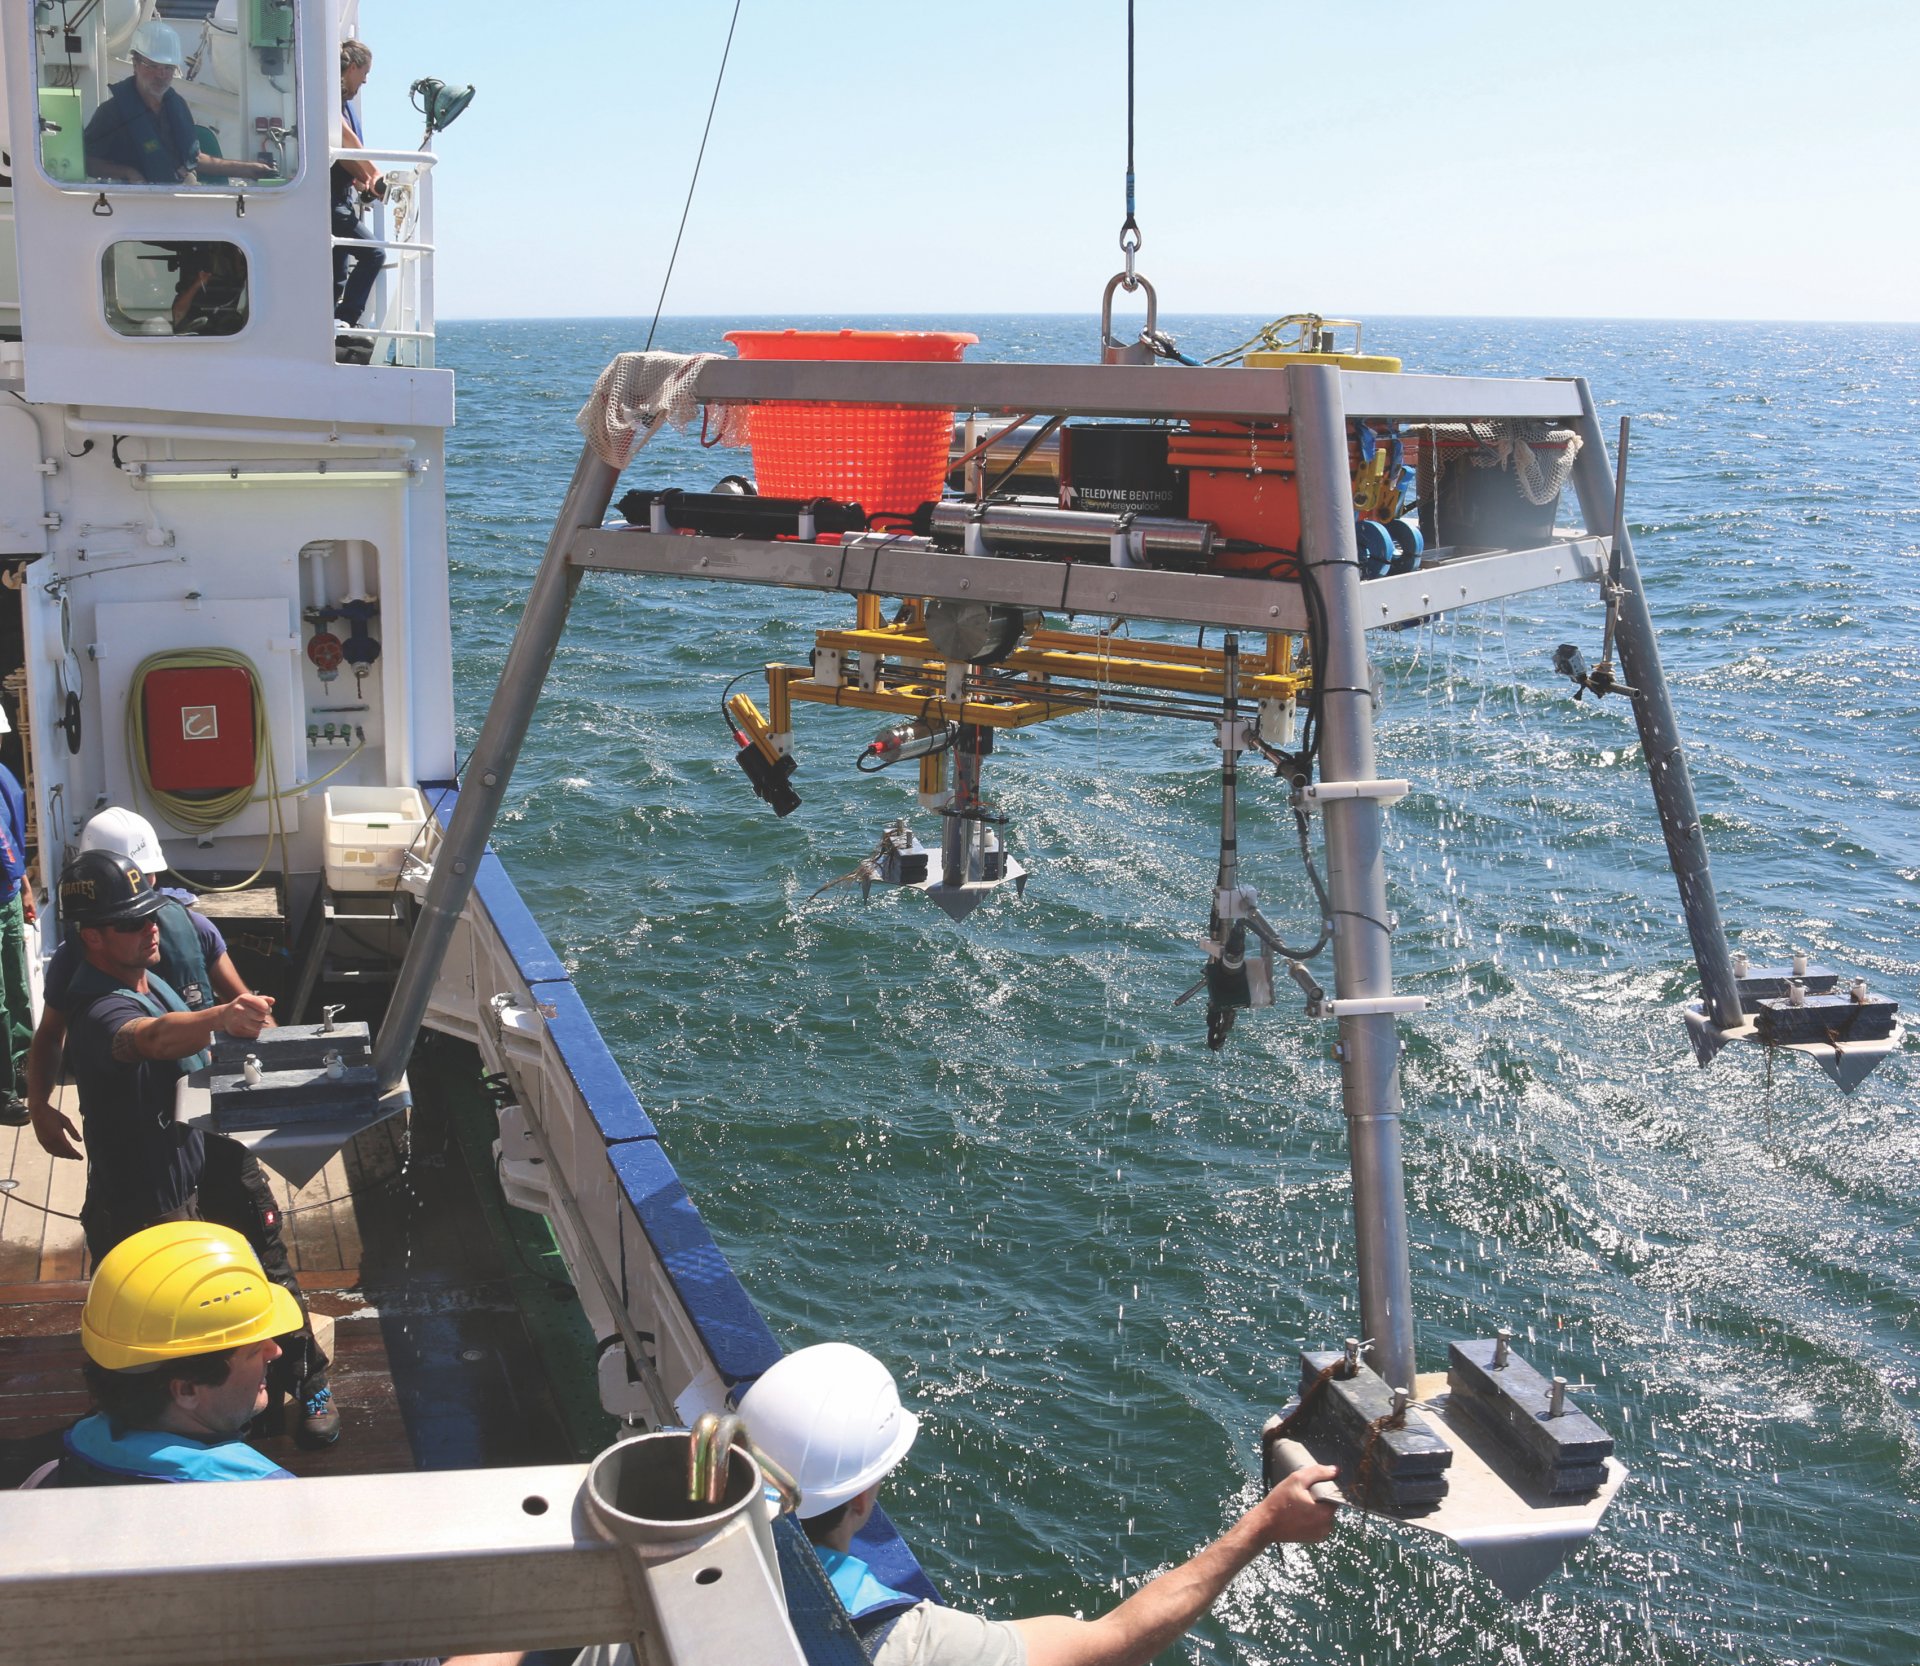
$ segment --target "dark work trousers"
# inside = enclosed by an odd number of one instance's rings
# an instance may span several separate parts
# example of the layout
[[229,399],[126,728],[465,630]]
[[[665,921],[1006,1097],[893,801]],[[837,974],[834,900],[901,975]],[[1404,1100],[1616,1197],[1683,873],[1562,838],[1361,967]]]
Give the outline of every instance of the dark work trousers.
[[270,1370],[270,1383],[302,1398],[325,1385],[329,1361],[315,1339],[306,1300],[289,1262],[282,1234],[282,1216],[260,1163],[242,1144],[227,1137],[209,1134],[206,1140],[206,1163],[198,1193],[201,1217],[240,1232],[254,1248],[268,1277],[292,1292],[306,1322],[294,1338],[280,1338],[284,1355]]
[[28,943],[21,891],[0,905],[0,1006],[4,1006],[4,1024],[8,1053],[8,1067],[2,1097],[25,1098],[27,1052],[33,1035]]
[[[358,326],[375,283],[384,265],[384,252],[376,248],[337,248],[333,250],[336,305],[335,318],[346,325]],[[355,209],[353,196],[333,200],[331,212],[332,236],[370,241],[372,233]]]
[[307,1303],[292,1270],[283,1240],[281,1214],[259,1161],[237,1141],[210,1133],[206,1139],[206,1159],[199,1186],[180,1209],[147,1219],[124,1218],[109,1208],[83,1207],[83,1228],[95,1267],[112,1247],[139,1230],[168,1221],[205,1220],[237,1230],[252,1245],[268,1277],[292,1292],[306,1320],[301,1332],[278,1338],[284,1353],[268,1371],[269,1388],[303,1399],[325,1385],[330,1362],[313,1335]]

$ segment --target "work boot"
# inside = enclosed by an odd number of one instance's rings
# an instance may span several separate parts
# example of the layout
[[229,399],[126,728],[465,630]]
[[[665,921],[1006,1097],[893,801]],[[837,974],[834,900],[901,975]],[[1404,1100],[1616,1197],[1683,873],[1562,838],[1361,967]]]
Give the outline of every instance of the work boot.
[[330,1389],[323,1377],[308,1380],[298,1395],[299,1414],[294,1437],[301,1446],[312,1448],[328,1447],[337,1442],[342,1430],[341,1416],[333,1401]]

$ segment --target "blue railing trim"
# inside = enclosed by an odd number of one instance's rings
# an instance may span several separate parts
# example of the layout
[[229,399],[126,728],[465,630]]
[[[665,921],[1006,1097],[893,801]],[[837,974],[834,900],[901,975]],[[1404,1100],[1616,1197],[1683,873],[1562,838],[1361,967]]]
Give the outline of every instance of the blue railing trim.
[[636,1139],[657,1139],[658,1132],[609,1049],[572,980],[528,981],[535,1000],[555,1008],[553,1016],[543,1020],[569,1075],[600,1128],[604,1140],[609,1146]]
[[627,1199],[689,1314],[693,1316],[716,1368],[728,1386],[766,1371],[782,1354],[780,1345],[725,1259],[657,1140],[609,1146],[608,1158]]
[[[499,859],[489,845],[477,870],[475,888],[504,944],[524,979],[530,983],[571,979],[567,968],[555,953],[536,919],[527,907]],[[422,790],[444,830],[458,801],[458,790],[450,783],[422,783]]]

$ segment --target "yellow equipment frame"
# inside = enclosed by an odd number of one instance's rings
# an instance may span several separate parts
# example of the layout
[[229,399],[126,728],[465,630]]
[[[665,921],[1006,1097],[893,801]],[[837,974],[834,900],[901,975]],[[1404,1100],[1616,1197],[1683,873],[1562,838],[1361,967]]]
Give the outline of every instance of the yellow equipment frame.
[[[779,752],[789,749],[794,701],[999,729],[1018,728],[1084,711],[1103,695],[1122,691],[1223,698],[1226,655],[1218,649],[1094,633],[1037,628],[995,667],[1021,686],[957,698],[948,694],[947,662],[924,630],[922,601],[912,598],[898,622],[882,623],[882,597],[865,593],[857,597],[854,628],[817,631],[815,665],[768,664],[768,740]],[[1237,695],[1248,702],[1293,702],[1311,685],[1310,673],[1296,668],[1293,634],[1269,632],[1263,656],[1245,655]],[[837,681],[820,679],[815,668],[822,652],[858,663],[859,671]]]

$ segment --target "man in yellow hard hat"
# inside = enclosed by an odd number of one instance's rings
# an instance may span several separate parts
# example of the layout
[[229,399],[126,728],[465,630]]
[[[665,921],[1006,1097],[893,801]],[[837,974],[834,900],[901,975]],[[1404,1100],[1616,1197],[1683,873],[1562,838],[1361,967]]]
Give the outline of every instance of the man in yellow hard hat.
[[82,1311],[81,1329],[86,1379],[97,1409],[64,1434],[65,1454],[39,1484],[55,1486],[293,1478],[287,1471],[246,1444],[243,1435],[268,1402],[266,1370],[282,1351],[274,1338],[299,1329],[303,1316],[290,1293],[267,1278],[246,1239],[232,1229],[202,1221],[178,1221],[147,1228],[122,1241],[100,1261]]
[[[245,1237],[231,1229],[199,1220],[154,1225],[123,1240],[100,1261],[80,1318],[86,1378],[98,1409],[64,1434],[64,1456],[35,1473],[26,1487],[51,1487],[296,1478],[245,1443],[243,1433],[267,1403],[266,1371],[281,1351],[275,1338],[299,1327],[300,1312],[290,1293],[267,1277]],[[393,1666],[527,1666],[527,1656],[516,1652],[411,1660]]]

